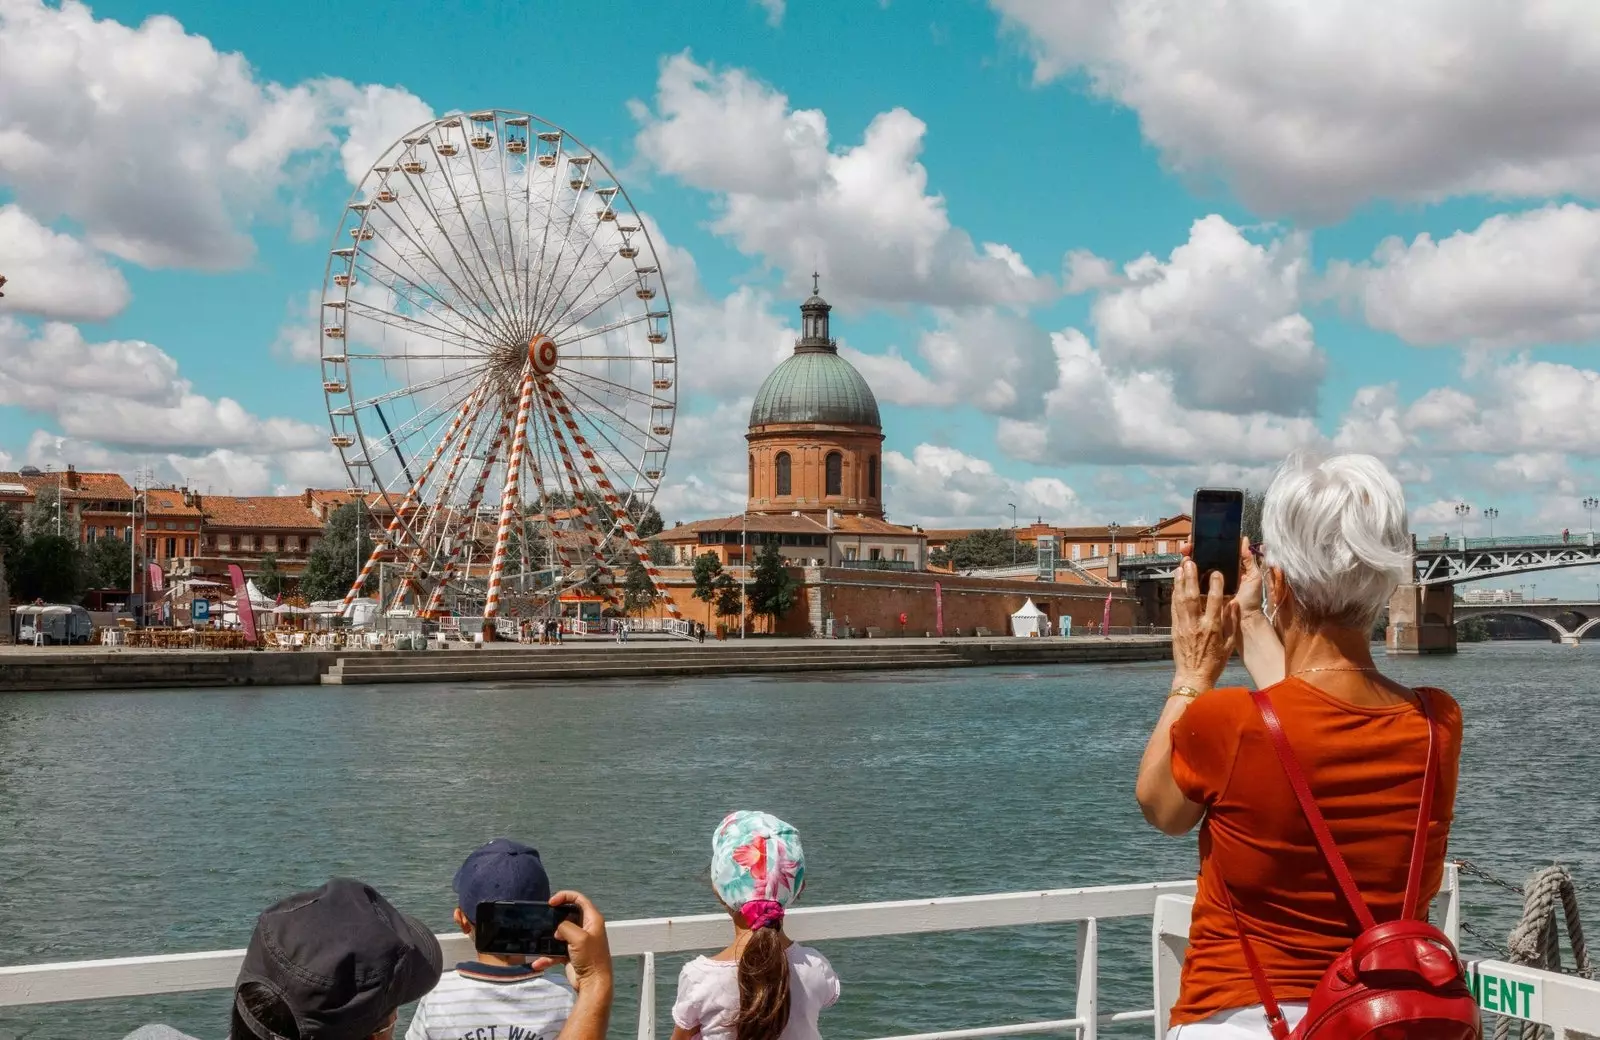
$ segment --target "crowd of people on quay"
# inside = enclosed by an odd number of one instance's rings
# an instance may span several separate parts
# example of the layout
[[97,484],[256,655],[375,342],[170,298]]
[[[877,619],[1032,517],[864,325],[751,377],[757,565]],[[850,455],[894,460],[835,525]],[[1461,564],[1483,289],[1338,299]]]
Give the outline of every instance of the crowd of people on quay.
[[[1264,497],[1261,545],[1241,542],[1236,592],[1186,558],[1176,576],[1172,609],[1174,674],[1138,770],[1135,795],[1147,821],[1168,835],[1201,828],[1199,875],[1178,1001],[1171,1010],[1169,1040],[1325,1040],[1385,1036],[1425,1040],[1466,1040],[1480,1035],[1477,1009],[1451,941],[1428,923],[1428,907],[1441,885],[1456,791],[1462,733],[1461,709],[1442,689],[1408,687],[1381,675],[1370,650],[1372,624],[1410,567],[1406,505],[1399,483],[1375,457],[1291,457]],[[436,938],[367,885],[344,879],[291,897],[261,913],[233,994],[231,1040],[392,1040],[400,1007],[420,999],[405,1040],[602,1040],[612,1004],[613,978],[604,917],[582,893],[552,890],[541,859],[526,845],[498,838],[473,851],[455,876],[455,924],[475,941],[479,955],[445,972]],[[734,926],[729,946],[684,965],[673,1006],[674,1040],[815,1040],[820,1012],[837,1002],[841,984],[826,958],[783,934],[784,913],[805,888],[805,858],[795,828],[765,813],[741,811],[726,816],[712,838],[711,881]],[[481,908],[505,899],[578,908],[555,932],[569,952],[562,958],[488,953],[479,930]],[[1218,688],[1221,673],[1237,652],[1257,688]],[[128,1040],[181,1036],[142,1031]]]

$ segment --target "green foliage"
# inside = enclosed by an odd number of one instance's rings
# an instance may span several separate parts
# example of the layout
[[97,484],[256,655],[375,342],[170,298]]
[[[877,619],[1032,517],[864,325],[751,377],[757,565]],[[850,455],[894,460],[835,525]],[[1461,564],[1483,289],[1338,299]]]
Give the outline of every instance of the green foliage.
[[756,557],[749,594],[751,609],[755,614],[768,617],[774,624],[793,608],[798,599],[801,584],[789,572],[776,542],[768,541],[763,544]]
[[647,609],[655,603],[658,597],[658,592],[644,565],[635,560],[628,569],[624,586],[624,606],[630,613]]
[[651,563],[658,567],[669,565],[673,563],[673,552],[671,547],[656,539],[650,539],[648,543],[648,553]]
[[1005,567],[1024,560],[1023,548],[1015,542],[1015,532],[1008,529],[980,530],[951,543],[948,549],[937,551],[930,556],[931,562],[943,566],[953,565],[957,571],[979,568]]
[[20,559],[21,552],[27,540],[24,531],[24,519],[22,514],[9,506],[0,506],[0,556],[3,556],[8,568],[14,569]]
[[85,568],[79,548],[70,538],[50,533],[29,538],[10,574],[13,598],[23,602],[41,599],[48,603],[75,603],[84,591]]
[[637,533],[642,538],[648,539],[660,533],[664,527],[664,522],[659,512],[652,504],[639,511],[634,518]]
[[1247,490],[1244,494],[1242,521],[1242,533],[1253,545],[1262,542],[1262,510],[1265,496],[1264,492]]
[[1471,617],[1464,620],[1458,627],[1458,640],[1462,642],[1484,642],[1490,638],[1490,631],[1487,621],[1482,617]]
[[715,612],[720,617],[734,617],[740,615],[744,606],[744,598],[741,592],[740,583],[727,573],[721,573],[716,580],[713,587],[715,595]]
[[706,553],[696,557],[693,565],[694,597],[708,603],[712,603],[717,595],[717,584],[720,579],[725,577],[721,562],[714,554]]
[[[308,601],[342,599],[357,576],[359,567],[369,558],[373,545],[371,534],[371,513],[363,506],[353,503],[338,508],[329,516],[320,540],[311,553],[300,582],[300,591]],[[376,567],[361,591],[370,596],[378,588]],[[361,529],[356,528],[359,508]]]
[[70,505],[59,498],[59,489],[52,487],[42,487],[37,492],[24,517],[24,528],[31,535],[54,535],[58,533],[58,505],[60,510],[59,535],[76,543],[78,537],[78,524],[70,509]]
[[289,589],[290,579],[278,566],[275,554],[268,553],[262,557],[259,570],[253,576],[256,585],[266,596],[277,597],[283,595]]
[[122,538],[104,537],[90,543],[83,557],[88,587],[102,589],[126,589],[130,580],[133,558],[132,548]]

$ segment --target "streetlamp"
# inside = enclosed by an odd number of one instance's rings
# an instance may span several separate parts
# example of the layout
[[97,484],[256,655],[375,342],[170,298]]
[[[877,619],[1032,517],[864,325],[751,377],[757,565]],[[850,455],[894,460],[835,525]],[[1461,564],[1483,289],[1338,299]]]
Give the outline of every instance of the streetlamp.
[[741,595],[740,608],[740,640],[746,639],[746,620],[748,596],[749,565],[747,543],[747,522],[748,512],[741,513],[741,558],[742,578],[740,586]]
[[1600,508],[1600,499],[1593,496],[1588,496],[1581,502],[1588,513],[1589,517],[1589,532],[1591,536],[1594,534],[1594,514],[1597,508]]
[[1013,567],[1017,566],[1018,558],[1017,510],[1016,504],[1007,503],[1013,513],[1013,523],[1012,527],[1013,535]]
[[1455,515],[1459,518],[1461,527],[1461,547],[1464,552],[1465,548],[1465,519],[1470,514],[1472,507],[1468,504],[1461,502],[1454,509]]
[[1116,553],[1116,538],[1121,525],[1115,522],[1108,522],[1107,528],[1110,539],[1109,556],[1114,556]]
[[1491,507],[1482,510],[1481,515],[1488,521],[1489,529],[1489,537],[1492,542],[1493,539],[1493,520],[1498,517],[1499,513],[1497,508]]

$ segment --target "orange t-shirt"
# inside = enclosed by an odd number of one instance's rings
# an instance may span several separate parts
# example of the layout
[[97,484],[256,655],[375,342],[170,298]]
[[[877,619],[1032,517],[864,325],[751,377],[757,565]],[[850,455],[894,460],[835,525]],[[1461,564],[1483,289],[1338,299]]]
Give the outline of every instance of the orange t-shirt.
[[[1227,1009],[1261,1004],[1221,889],[1224,878],[1274,995],[1280,1000],[1306,1000],[1333,961],[1352,944],[1360,930],[1323,861],[1249,691],[1231,688],[1211,691],[1198,698],[1172,726],[1172,775],[1185,796],[1207,808],[1199,837],[1200,871],[1179,997],[1170,1017],[1173,1025],[1196,1021]],[[1359,708],[1292,677],[1269,688],[1270,698],[1339,850],[1376,921],[1399,917],[1419,804],[1428,734],[1424,717],[1414,704]],[[1439,726],[1439,765],[1423,879],[1423,913],[1440,886],[1457,785],[1462,726],[1460,708],[1447,693],[1427,689],[1430,709]]]

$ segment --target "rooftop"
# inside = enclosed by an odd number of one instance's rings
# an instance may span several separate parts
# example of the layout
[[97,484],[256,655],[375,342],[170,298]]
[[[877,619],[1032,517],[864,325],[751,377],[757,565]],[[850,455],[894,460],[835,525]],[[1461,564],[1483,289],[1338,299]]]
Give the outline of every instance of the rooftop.
[[206,495],[201,497],[201,506],[209,527],[265,528],[319,531],[324,524],[310,510],[302,496],[251,496],[245,497]]

